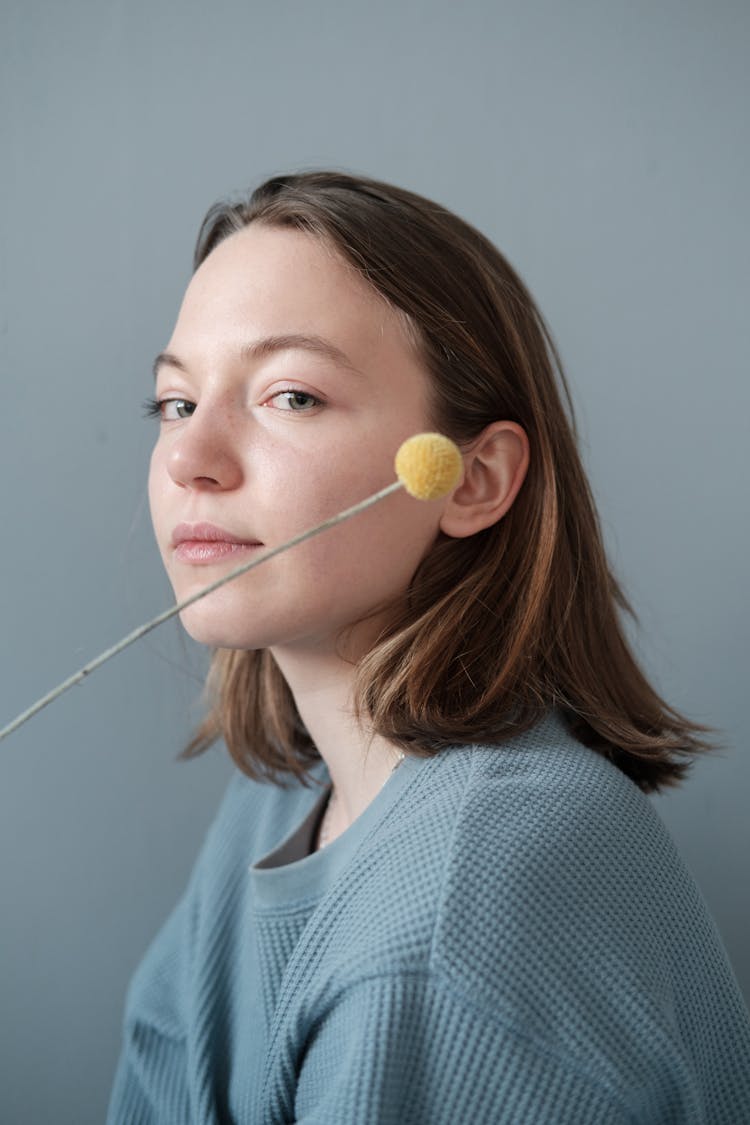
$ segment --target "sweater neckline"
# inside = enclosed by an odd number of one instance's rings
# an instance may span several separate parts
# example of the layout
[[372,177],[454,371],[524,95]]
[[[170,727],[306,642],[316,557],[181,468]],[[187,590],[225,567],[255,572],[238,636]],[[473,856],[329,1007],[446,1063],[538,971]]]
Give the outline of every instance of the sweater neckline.
[[373,799],[347,829],[323,848],[292,862],[283,862],[283,856],[294,837],[307,831],[319,816],[330,791],[330,777],[324,762],[313,771],[313,775],[324,787],[322,794],[317,788],[310,792],[302,817],[280,843],[248,868],[256,908],[272,910],[319,900],[336,880],[363,840],[384,818],[420,770],[434,760],[407,755]]

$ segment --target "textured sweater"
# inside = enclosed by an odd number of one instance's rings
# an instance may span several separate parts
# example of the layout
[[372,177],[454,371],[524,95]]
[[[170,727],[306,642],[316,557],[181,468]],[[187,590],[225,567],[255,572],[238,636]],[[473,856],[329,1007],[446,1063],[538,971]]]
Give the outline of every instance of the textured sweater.
[[450,748],[427,760],[408,758],[352,826],[323,850],[296,860],[322,806],[329,778],[322,762],[315,769],[316,785],[281,788],[234,774],[192,872],[186,891],[152,943],[129,985],[125,1006],[124,1041],[110,1102],[108,1125],[304,1122],[311,1125],[508,1123],[570,1125],[644,1123],[735,1125],[750,1122],[750,1020],[714,922],[650,800],[616,766],[575,740],[553,712],[533,729],[501,745]]

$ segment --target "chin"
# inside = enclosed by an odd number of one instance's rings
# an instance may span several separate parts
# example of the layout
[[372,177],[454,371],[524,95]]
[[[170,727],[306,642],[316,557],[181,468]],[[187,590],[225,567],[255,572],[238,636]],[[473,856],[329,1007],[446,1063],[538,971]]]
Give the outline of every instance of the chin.
[[263,643],[253,643],[256,639],[248,636],[248,628],[237,621],[228,621],[214,611],[208,613],[198,602],[182,611],[179,616],[183,627],[192,639],[198,643],[213,648],[218,648],[251,650],[266,647]]

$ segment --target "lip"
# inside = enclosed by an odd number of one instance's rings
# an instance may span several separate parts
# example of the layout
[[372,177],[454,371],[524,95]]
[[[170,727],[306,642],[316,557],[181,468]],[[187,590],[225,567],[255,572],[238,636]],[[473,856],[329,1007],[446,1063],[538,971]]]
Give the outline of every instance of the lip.
[[180,523],[174,528],[171,541],[175,558],[181,561],[196,564],[208,564],[230,556],[248,552],[262,547],[263,543],[252,538],[238,536],[227,529],[208,523]]

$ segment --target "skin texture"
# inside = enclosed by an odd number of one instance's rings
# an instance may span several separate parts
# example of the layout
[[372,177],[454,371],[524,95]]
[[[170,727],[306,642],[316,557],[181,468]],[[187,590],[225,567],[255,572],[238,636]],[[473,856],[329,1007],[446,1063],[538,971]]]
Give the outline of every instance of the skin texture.
[[[240,554],[203,566],[179,558],[171,544],[177,524],[207,522],[271,548],[395,480],[393,460],[400,443],[414,433],[435,428],[429,411],[429,377],[416,354],[403,319],[329,247],[305,233],[253,225],[222,241],[192,277],[166,352],[180,361],[161,364],[155,390],[163,413],[150,467],[149,498],[157,542],[177,599],[183,599],[248,556]],[[498,422],[465,451],[465,478],[447,498],[423,503],[401,491],[353,519],[289,551],[208,596],[182,612],[183,625],[196,640],[213,646],[271,649],[338,790],[337,822],[331,824],[332,838],[345,828],[376,794],[397,756],[393,747],[355,726],[348,707],[352,668],[382,627],[388,604],[404,592],[418,564],[439,534],[468,535],[500,517],[513,501],[528,465],[528,442],[519,426]],[[345,363],[300,346],[242,357],[243,346],[288,335],[316,336],[346,355]]]

